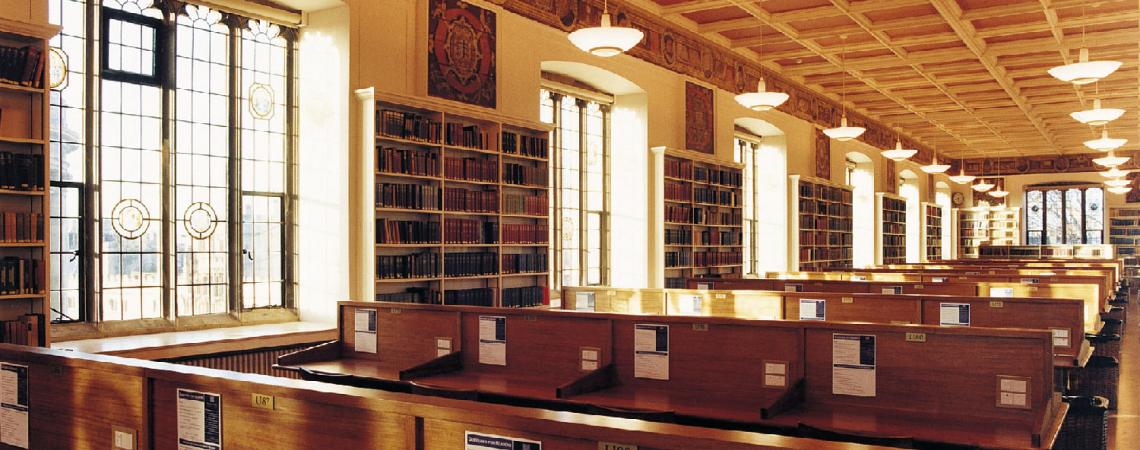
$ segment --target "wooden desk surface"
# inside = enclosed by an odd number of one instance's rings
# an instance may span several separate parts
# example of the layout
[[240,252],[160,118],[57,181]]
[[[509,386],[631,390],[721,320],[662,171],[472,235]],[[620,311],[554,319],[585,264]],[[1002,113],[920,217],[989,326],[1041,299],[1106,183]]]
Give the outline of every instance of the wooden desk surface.
[[739,392],[734,395],[721,392],[639,388],[627,385],[623,385],[577,396],[570,397],[571,401],[581,403],[621,409],[657,412],[667,412],[694,417],[718,419],[758,424],[761,420],[761,410],[772,407],[774,397],[764,398],[748,391]]
[[391,381],[399,381],[399,373],[401,369],[393,363],[373,360],[345,358],[326,361],[307,362],[296,366],[312,371],[337,375],[350,375],[363,378]]
[[[782,426],[795,427],[802,423],[818,428],[844,433],[890,437],[910,437],[918,440],[938,443],[967,444],[987,448],[1014,449],[1037,448],[1051,448],[1056,436],[1056,430],[1043,437],[1040,446],[1034,445],[1031,434],[1026,431],[1023,425],[1008,424],[986,419],[972,419],[966,415],[969,411],[963,411],[962,417],[953,417],[926,415],[918,412],[904,416],[897,411],[880,411],[869,408],[853,408],[820,404],[804,404],[778,415],[771,421]],[[1057,427],[1050,426],[1046,429],[1058,429],[1068,409],[1068,404],[1062,403],[1055,419]]]
[[489,373],[473,371],[459,371],[423,377],[412,378],[412,383],[432,388],[459,391],[471,391],[523,398],[534,398],[548,400],[553,400],[557,398],[557,388],[570,380],[555,380],[534,376],[527,376],[510,373]]

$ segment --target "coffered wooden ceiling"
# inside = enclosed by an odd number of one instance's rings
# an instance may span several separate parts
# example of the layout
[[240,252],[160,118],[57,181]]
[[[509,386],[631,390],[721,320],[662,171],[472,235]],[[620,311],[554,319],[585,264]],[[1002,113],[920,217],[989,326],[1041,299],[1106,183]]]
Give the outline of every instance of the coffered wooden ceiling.
[[[1122,151],[1140,150],[1138,103],[1140,70],[1140,3],[1136,0],[1089,1],[1080,0],[626,0],[748,57],[757,58],[765,67],[838,100],[841,86],[841,55],[846,49],[847,105],[872,118],[902,130],[949,157],[964,158],[1088,153],[1082,142],[1099,136],[1099,132],[1068,117],[1070,112],[1091,108],[1093,98],[1101,98],[1105,107],[1124,108],[1127,114],[1109,125],[1110,136],[1130,139]],[[1090,60],[1111,59],[1124,62],[1120,70],[1098,83],[1077,88],[1048,76],[1048,68],[1076,61],[1081,46],[1090,48]]]

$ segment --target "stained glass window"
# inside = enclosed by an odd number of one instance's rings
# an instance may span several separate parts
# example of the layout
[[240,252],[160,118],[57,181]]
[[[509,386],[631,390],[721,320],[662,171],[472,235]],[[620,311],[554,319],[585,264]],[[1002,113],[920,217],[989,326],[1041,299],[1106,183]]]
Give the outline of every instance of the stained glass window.
[[1085,243],[1090,244],[1099,244],[1103,243],[1103,217],[1104,213],[1103,202],[1103,190],[1098,187],[1085,189]]
[[1044,244],[1099,244],[1103,242],[1103,190],[1099,187],[1041,187],[1026,190],[1025,195],[1026,242],[1031,245]]
[[1044,212],[1043,195],[1042,191],[1028,191],[1026,194],[1026,220],[1027,238],[1026,243],[1029,245],[1038,245],[1042,244],[1042,240],[1044,221]]
[[561,286],[598,285],[607,283],[609,269],[606,265],[608,246],[606,240],[609,217],[607,167],[609,149],[608,134],[610,105],[583,99],[562,93],[554,93],[544,89],[540,95],[540,118],[545,122],[555,124],[551,142],[551,156],[555,198],[551,205],[555,227],[551,250],[554,256],[552,275],[552,290]]

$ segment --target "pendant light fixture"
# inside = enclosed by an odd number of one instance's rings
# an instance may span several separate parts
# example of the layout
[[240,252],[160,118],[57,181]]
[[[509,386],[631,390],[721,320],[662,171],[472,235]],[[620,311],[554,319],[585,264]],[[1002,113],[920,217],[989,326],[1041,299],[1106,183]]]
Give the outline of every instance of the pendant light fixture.
[[1004,184],[1005,180],[1001,176],[1001,166],[1000,161],[997,164],[998,176],[997,183],[1000,183],[1000,186],[996,186],[997,188],[989,192],[989,195],[992,197],[1001,199],[1009,195],[1009,192],[1004,189]]
[[636,28],[613,26],[608,9],[608,0],[605,0],[600,26],[584,28],[570,33],[568,37],[572,44],[584,51],[599,57],[611,57],[625,52],[637,45],[644,38],[644,33]]
[[970,175],[966,175],[964,172],[965,160],[959,160],[959,166],[960,170],[958,175],[954,175],[949,177],[950,180],[957,184],[965,184],[973,182],[977,177]]
[[1108,191],[1115,194],[1125,194],[1131,191],[1133,189],[1129,186],[1124,186],[1122,187],[1111,187],[1107,188]]
[[[747,92],[736,95],[735,100],[743,106],[754,111],[767,111],[777,107],[786,102],[789,98],[789,94],[778,92],[770,92],[766,91],[766,83],[761,70],[759,78],[756,92]],[[758,54],[758,58],[762,63],[763,41],[763,31],[761,26],[760,35],[760,44]]]
[[936,146],[932,151],[932,159],[931,164],[922,166],[919,168],[924,172],[930,174],[934,174],[943,173],[950,169],[951,166],[947,164],[939,164],[937,158],[937,151]]
[[1106,180],[1104,184],[1110,187],[1121,187],[1128,186],[1131,182],[1131,180],[1124,179],[1120,178],[1116,178],[1114,179]]
[[979,179],[977,183],[970,186],[974,191],[981,192],[985,192],[989,191],[994,188],[994,184],[989,183],[984,179]]
[[1099,158],[1093,159],[1093,162],[1101,166],[1113,168],[1125,163],[1130,159],[1129,157],[1115,156],[1114,151],[1110,150],[1107,156]]
[[1120,178],[1127,174],[1127,171],[1123,171],[1115,167],[1113,167],[1108,170],[1100,172],[1101,175],[1106,178]]
[[[1086,26],[1082,24],[1082,46],[1079,51],[1078,62],[1061,66],[1057,66],[1048,70],[1049,74],[1062,81],[1080,85],[1092,83],[1108,76],[1118,69],[1123,63],[1109,60],[1089,61],[1089,51],[1085,44]],[[1082,18],[1084,14],[1084,9],[1082,5]]]
[[824,129],[823,133],[833,139],[843,142],[852,140],[860,136],[865,132],[865,128],[848,126],[848,121],[846,115],[845,92],[845,83],[847,73],[845,67],[845,53],[846,35],[839,36],[843,42],[843,49],[841,53],[841,70],[842,74],[841,91],[841,120],[840,127]]
[[1069,113],[1072,118],[1084,124],[1092,126],[1101,126],[1119,118],[1124,114],[1125,110],[1116,108],[1103,108],[1100,99],[1098,98],[1093,100],[1093,107],[1092,109]]
[[1129,141],[1123,138],[1109,138],[1107,130],[1107,125],[1102,129],[1101,138],[1090,140],[1084,142],[1085,146],[1091,149],[1104,152],[1110,151],[1120,147]]
[[908,159],[916,154],[918,150],[910,149],[906,149],[902,148],[901,142],[900,138],[896,138],[896,144],[895,148],[881,151],[881,155],[896,162],[900,162]]

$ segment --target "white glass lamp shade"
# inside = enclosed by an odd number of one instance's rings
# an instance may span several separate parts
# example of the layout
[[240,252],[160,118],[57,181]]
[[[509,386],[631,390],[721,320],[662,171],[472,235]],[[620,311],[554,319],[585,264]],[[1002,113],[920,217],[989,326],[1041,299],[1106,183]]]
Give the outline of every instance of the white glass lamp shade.
[[1113,152],[1110,150],[1108,155],[1100,158],[1093,159],[1093,162],[1099,165],[1107,167],[1115,167],[1125,163],[1130,159],[1129,157],[1115,156]]
[[854,127],[848,126],[847,117],[845,115],[841,117],[841,127],[824,129],[823,133],[833,139],[843,142],[852,140],[860,136],[865,132],[865,128],[861,127]]
[[758,83],[758,87],[756,92],[746,92],[735,96],[735,100],[741,105],[754,111],[767,111],[777,107],[785,102],[789,99],[789,95],[785,93],[766,91],[766,82],[762,77]]
[[901,141],[896,140],[896,148],[885,150],[881,152],[882,156],[897,162],[903,161],[908,159],[916,154],[918,150],[910,149],[903,149],[901,145]]
[[971,188],[978,192],[985,192],[989,191],[995,187],[994,185],[983,180],[978,183],[972,185]]
[[1002,189],[998,189],[1000,190],[994,190],[989,192],[989,195],[996,198],[1003,198],[1009,195],[1009,192]]
[[1128,186],[1125,186],[1121,187],[1111,187],[1107,188],[1108,191],[1115,194],[1124,194],[1129,192],[1133,189],[1132,188]]
[[569,34],[569,39],[573,45],[584,51],[596,56],[605,57],[611,57],[625,52],[637,45],[644,38],[644,33],[638,29],[627,27],[616,27],[611,25],[611,17],[608,12],[602,14],[600,26],[580,29]]
[[929,174],[933,174],[944,173],[950,169],[950,165],[946,164],[939,164],[935,155],[932,159],[931,164],[922,166],[919,168],[924,172]]
[[1127,139],[1119,138],[1108,138],[1107,129],[1102,129],[1101,137],[1097,139],[1085,141],[1084,145],[1089,148],[1095,150],[1105,152],[1118,148],[1127,143]]
[[1101,175],[1106,178],[1121,178],[1127,174],[1127,171],[1123,171],[1115,167],[1113,167],[1108,170],[1100,172]]
[[958,175],[950,176],[949,179],[955,183],[960,184],[964,184],[973,182],[977,178],[974,176],[962,174]]
[[1124,114],[1125,110],[1116,108],[1102,108],[1100,99],[1095,99],[1092,109],[1070,113],[1070,117],[1084,124],[1092,126],[1101,126],[1119,118]]
[[1110,187],[1122,187],[1127,186],[1131,184],[1131,180],[1116,178],[1118,179],[1114,179],[1106,180],[1104,184]]
[[1089,61],[1088,48],[1081,48],[1078,62],[1062,66],[1057,66],[1047,70],[1050,75],[1062,81],[1080,85],[1088,84],[1106,77],[1118,69],[1123,64],[1118,61]]

